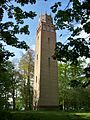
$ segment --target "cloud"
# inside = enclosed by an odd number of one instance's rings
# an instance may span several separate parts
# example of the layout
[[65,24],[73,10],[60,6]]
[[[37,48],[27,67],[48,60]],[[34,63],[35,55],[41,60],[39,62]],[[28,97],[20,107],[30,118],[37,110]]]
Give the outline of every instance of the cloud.
[[85,33],[84,30],[80,33],[79,37],[81,38],[85,38],[87,41],[88,39],[90,35],[90,34]]
[[35,51],[35,44],[34,44],[30,46],[31,49]]

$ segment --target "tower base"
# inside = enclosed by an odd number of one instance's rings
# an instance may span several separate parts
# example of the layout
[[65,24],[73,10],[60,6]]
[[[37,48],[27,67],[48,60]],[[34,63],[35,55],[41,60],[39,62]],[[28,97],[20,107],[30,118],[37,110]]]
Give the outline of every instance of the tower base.
[[38,105],[37,110],[51,110],[49,111],[59,110],[59,106],[55,106],[51,105],[53,106],[39,106]]

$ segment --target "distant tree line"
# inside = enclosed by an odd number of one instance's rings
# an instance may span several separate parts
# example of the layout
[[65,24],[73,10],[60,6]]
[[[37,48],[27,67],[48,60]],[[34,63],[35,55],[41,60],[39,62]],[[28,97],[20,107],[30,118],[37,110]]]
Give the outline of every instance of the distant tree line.
[[34,52],[33,50],[29,50],[25,53],[27,54],[24,54],[20,60],[18,67],[18,68],[11,62],[10,61],[6,61],[1,69],[2,69],[3,73],[1,71],[0,74],[0,109],[3,110],[19,110],[23,109],[26,110],[31,110],[32,108],[33,88],[32,90],[33,84],[34,68]]

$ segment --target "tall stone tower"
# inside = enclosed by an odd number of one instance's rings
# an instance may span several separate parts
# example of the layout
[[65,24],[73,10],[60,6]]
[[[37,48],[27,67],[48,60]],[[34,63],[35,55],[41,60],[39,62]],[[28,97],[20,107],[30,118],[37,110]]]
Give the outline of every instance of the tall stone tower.
[[52,56],[54,53],[55,46],[56,42],[56,36],[55,27],[54,27],[52,19],[50,15],[44,14],[46,15],[41,15],[39,18],[39,24],[37,29],[36,38],[36,42],[35,57],[35,61],[34,78],[34,91],[33,102],[33,106],[38,109],[45,108],[43,109],[53,108],[57,108],[59,104],[58,103],[58,89],[57,72],[57,61],[52,58]]

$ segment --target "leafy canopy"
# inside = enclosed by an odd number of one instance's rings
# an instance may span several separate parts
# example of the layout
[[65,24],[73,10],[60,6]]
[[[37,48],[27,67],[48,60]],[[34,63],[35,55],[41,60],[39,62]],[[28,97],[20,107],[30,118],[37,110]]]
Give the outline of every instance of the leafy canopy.
[[[76,64],[78,60],[79,56],[80,57],[90,58],[90,0],[86,0],[82,1],[78,0],[69,0],[69,1],[67,5],[64,9],[61,9],[61,2],[54,3],[56,4],[51,7],[53,13],[55,13],[55,15],[54,19],[56,23],[56,29],[60,29],[62,30],[66,29],[71,33],[69,37],[68,36],[67,41],[66,43],[58,42],[56,45],[55,54],[54,58],[55,56],[57,59],[57,60],[65,62],[69,61]],[[87,37],[80,37],[80,34],[84,31],[86,34],[87,32]]]
[[[24,23],[24,19],[30,18],[33,19],[36,15],[36,13],[31,11],[28,12],[23,10],[22,7],[23,6],[30,3],[31,4],[35,4],[36,2],[36,0],[0,0],[0,42],[1,40],[0,45],[0,58],[3,59],[5,58],[3,57],[7,58],[9,58],[9,56],[13,56],[11,55],[13,54],[8,51],[5,51],[4,47],[3,49],[2,41],[6,43],[8,45],[9,45],[13,46],[17,48],[21,48],[21,49],[23,48],[27,50],[29,47],[26,43],[25,41],[20,41],[17,37],[16,35],[19,34],[26,34],[28,35],[30,33],[28,29],[29,26],[27,25],[23,25]],[[6,15],[8,16],[8,20],[4,22],[3,17],[4,19],[5,14]],[[17,3],[17,6],[15,6],[15,3]],[[2,55],[3,53],[3,56]]]

